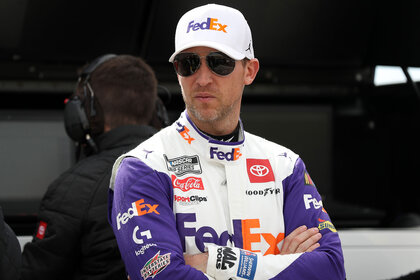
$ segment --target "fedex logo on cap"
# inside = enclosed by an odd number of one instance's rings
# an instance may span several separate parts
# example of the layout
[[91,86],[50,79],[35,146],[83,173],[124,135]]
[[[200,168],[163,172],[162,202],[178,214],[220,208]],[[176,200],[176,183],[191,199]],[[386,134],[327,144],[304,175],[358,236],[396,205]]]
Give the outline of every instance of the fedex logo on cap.
[[224,25],[217,22],[219,20],[215,18],[207,18],[207,20],[200,23],[195,23],[194,20],[190,22],[189,22],[186,34],[190,32],[190,30],[194,31],[201,30],[199,29],[204,30],[209,29],[207,30],[224,31],[222,32],[227,33],[226,29],[227,25]]

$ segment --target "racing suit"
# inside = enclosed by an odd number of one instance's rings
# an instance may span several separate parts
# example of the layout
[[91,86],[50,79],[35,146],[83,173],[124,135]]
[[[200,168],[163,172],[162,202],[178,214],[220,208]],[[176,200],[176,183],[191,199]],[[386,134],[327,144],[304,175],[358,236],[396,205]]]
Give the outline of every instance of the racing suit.
[[[344,263],[339,236],[322,204],[321,198],[301,159],[290,150],[244,131],[241,124],[239,143],[221,142],[208,137],[195,127],[185,111],[177,121],[117,160],[114,165],[110,186],[109,205],[109,218],[127,269],[131,279],[330,279],[345,279]],[[314,252],[279,255],[285,236],[301,225],[319,228],[322,235],[319,246]],[[185,264],[183,254],[197,254],[206,251],[210,253],[205,274]]]

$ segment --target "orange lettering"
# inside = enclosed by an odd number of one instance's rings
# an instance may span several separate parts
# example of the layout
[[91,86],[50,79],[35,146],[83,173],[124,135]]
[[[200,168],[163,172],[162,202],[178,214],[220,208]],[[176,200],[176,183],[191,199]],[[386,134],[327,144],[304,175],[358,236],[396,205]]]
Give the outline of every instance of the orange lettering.
[[212,18],[211,18],[210,25],[210,29],[213,30],[217,30],[216,27],[217,22],[216,24],[217,20],[218,19]]
[[269,245],[270,246],[266,252],[265,252],[264,256],[269,254],[273,254],[275,255],[280,254],[280,250],[278,248],[277,244],[281,242],[284,238],[284,233],[279,233],[275,239],[272,234],[268,233],[261,233],[261,234],[265,240]]
[[251,233],[251,228],[259,228],[260,224],[259,219],[245,219],[247,220],[242,220],[242,225],[243,245],[243,249],[248,250],[254,252],[262,252],[259,250],[252,250],[251,247],[251,243],[257,243],[261,242],[261,238],[259,233],[255,234]]
[[241,155],[242,157],[242,154],[240,152],[240,148],[235,148],[234,151],[234,160],[236,160],[240,158]]
[[187,140],[190,145],[192,141],[196,139],[194,138],[193,138],[188,134],[189,130],[188,128],[184,126],[184,130],[180,132],[179,132],[183,138],[184,140],[185,138],[186,142]]
[[138,216],[140,216],[145,214],[148,212],[145,210],[141,210],[146,206],[142,203],[144,203],[144,199],[139,199],[141,200],[136,201],[136,205]]

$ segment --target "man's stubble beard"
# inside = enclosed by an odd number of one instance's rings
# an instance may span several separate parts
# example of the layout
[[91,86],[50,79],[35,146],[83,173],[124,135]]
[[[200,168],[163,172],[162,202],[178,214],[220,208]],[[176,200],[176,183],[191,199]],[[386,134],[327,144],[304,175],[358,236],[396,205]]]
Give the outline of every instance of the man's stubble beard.
[[232,104],[229,106],[220,106],[217,108],[213,109],[213,112],[207,116],[204,116],[196,106],[187,102],[184,94],[183,93],[183,97],[186,108],[189,113],[196,119],[201,122],[205,122],[208,123],[213,122],[224,119],[232,111],[234,104]]

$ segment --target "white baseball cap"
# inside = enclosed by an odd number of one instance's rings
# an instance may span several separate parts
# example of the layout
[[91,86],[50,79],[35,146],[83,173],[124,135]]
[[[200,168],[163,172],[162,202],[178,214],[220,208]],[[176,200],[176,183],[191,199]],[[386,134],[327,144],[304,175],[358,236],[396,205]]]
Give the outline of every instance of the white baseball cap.
[[173,62],[175,56],[182,51],[188,48],[202,46],[213,48],[224,53],[235,60],[241,60],[245,58],[252,59],[254,56],[251,31],[246,20],[241,12],[233,8],[221,5],[213,4],[209,4],[192,9],[184,14],[180,19],[177,26],[175,36],[175,51],[169,59],[170,62]]

